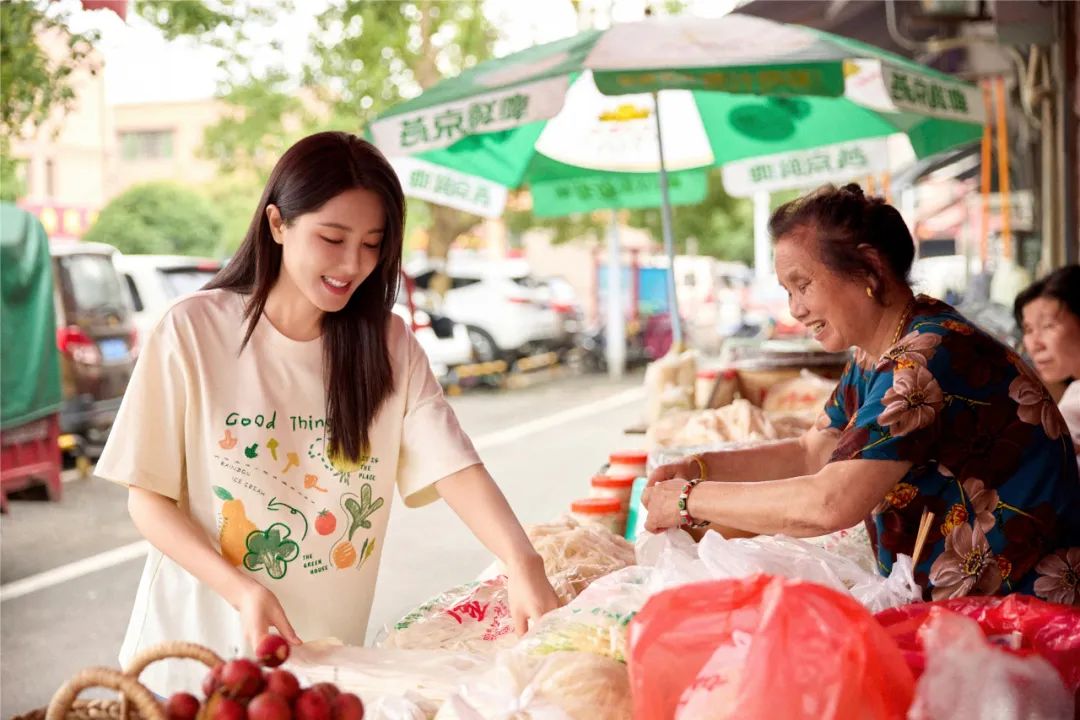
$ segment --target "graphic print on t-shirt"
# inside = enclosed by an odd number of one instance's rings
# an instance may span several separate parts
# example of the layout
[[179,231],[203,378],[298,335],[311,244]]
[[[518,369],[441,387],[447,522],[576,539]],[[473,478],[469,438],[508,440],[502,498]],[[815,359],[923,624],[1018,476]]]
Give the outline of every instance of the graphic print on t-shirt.
[[374,553],[377,541],[371,518],[386,504],[383,498],[375,496],[373,467],[380,461],[372,454],[351,462],[330,456],[326,451],[325,420],[308,415],[279,419],[277,410],[264,414],[227,413],[217,444],[221,451],[212,455],[223,472],[212,492],[222,502],[219,511],[219,539],[222,555],[235,566],[274,580],[283,579],[299,560],[301,571],[314,575],[333,570],[361,569]]

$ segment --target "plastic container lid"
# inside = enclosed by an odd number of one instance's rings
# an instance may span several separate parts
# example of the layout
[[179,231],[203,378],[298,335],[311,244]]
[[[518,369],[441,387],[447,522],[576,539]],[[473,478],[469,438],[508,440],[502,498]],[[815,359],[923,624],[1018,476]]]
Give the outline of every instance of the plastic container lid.
[[609,456],[609,462],[612,464],[618,463],[635,465],[647,463],[648,457],[648,453],[644,451],[619,451],[613,452]]
[[608,488],[631,488],[637,476],[633,475],[619,475],[615,476],[603,475],[597,475],[592,478],[591,483],[593,487]]
[[738,378],[738,373],[737,369],[733,368],[728,368],[722,371],[722,377],[726,380],[730,380]]
[[619,513],[622,507],[620,501],[616,498],[586,498],[573,501],[571,505],[571,512],[592,515],[597,515],[615,513]]

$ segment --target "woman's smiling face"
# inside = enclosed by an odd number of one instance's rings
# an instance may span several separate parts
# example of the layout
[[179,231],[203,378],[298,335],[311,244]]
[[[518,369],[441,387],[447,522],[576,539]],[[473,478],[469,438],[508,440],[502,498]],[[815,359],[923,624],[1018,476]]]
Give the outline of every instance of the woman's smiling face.
[[865,321],[878,315],[875,301],[866,294],[865,280],[845,277],[823,263],[816,248],[817,240],[813,230],[802,229],[797,232],[779,238],[775,246],[774,264],[778,279],[788,294],[790,312],[795,319],[808,327],[817,341],[829,352],[839,352],[853,346],[863,346],[873,337],[874,325]]

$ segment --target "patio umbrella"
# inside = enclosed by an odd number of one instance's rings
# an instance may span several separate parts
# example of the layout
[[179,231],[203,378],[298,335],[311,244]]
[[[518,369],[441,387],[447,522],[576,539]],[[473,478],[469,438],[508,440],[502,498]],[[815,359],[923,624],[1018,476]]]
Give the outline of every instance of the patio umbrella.
[[[750,158],[903,133],[919,158],[979,139],[984,118],[980,91],[974,86],[869,45],[816,30],[742,15],[718,18],[653,18],[588,32],[482,63],[385,112],[370,125],[370,137],[389,156],[405,155],[508,188],[530,187],[536,214],[555,215],[598,208],[661,206],[666,254],[673,265],[670,211],[674,193],[704,192],[704,168]],[[672,277],[669,272],[669,300],[677,343],[682,340]],[[857,160],[827,155],[831,163]]]

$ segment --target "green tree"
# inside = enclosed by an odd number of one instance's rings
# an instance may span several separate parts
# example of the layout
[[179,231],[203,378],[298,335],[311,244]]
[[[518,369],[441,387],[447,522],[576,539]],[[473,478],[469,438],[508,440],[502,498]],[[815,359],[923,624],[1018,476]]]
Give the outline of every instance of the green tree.
[[[708,191],[704,200],[699,204],[673,208],[673,237],[677,253],[686,253],[689,238],[697,240],[697,253],[704,255],[710,255],[723,260],[753,262],[753,206],[749,200],[732,197],[723,189],[720,169],[714,169],[710,174]],[[633,211],[628,224],[648,230],[658,240],[662,240],[661,211],[658,207]]]
[[168,182],[152,182],[132,187],[115,198],[102,210],[97,220],[83,238],[88,241],[108,243],[118,248],[121,252],[139,254],[218,255],[221,251],[223,222],[211,204],[199,194],[184,186]]
[[[93,33],[72,33],[67,26],[67,14],[59,10],[46,12],[48,2],[25,1],[0,3],[0,199],[12,201],[25,191],[18,179],[18,161],[10,155],[12,142],[40,126],[57,110],[66,111],[76,100],[71,84],[71,75],[86,62],[97,36]],[[50,54],[41,43],[43,39],[52,39],[62,51]]]
[[[70,12],[61,5],[44,0],[3,0],[0,4],[0,196],[6,200],[14,200],[24,191],[18,180],[18,160],[11,155],[12,141],[36,132],[53,113],[69,111],[76,101],[72,81],[75,71],[87,66],[93,74],[100,70],[91,60],[91,53],[100,36],[95,31],[75,32],[69,28]],[[184,36],[198,37],[207,43],[241,56],[252,41],[249,33],[260,22],[269,23],[281,3],[272,8],[247,0],[135,0],[132,4],[133,11],[160,29],[169,40]]]
[[[221,97],[233,109],[229,116],[206,131],[204,152],[227,173],[246,176],[247,181],[261,185],[274,161],[300,136],[320,130],[337,129],[359,133],[370,120],[398,102],[490,56],[496,33],[483,15],[481,0],[418,0],[414,2],[372,2],[361,0],[345,0],[334,3],[317,17],[316,26],[325,30],[312,38],[312,58],[299,75],[278,67],[256,74],[245,70],[230,78]],[[451,241],[478,223],[478,217],[433,204],[417,216],[428,220],[429,253],[444,258]]]

